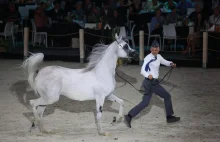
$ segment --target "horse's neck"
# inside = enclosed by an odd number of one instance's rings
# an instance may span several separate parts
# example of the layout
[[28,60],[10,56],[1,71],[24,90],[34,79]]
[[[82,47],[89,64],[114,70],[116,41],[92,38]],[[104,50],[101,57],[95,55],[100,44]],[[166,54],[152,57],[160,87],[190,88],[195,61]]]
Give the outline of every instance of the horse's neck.
[[113,78],[114,80],[115,76],[115,72],[116,64],[118,57],[115,51],[116,50],[115,47],[109,47],[112,48],[108,50],[106,54],[105,52],[105,54],[100,62],[99,62],[95,71],[98,76],[102,78],[114,77]]

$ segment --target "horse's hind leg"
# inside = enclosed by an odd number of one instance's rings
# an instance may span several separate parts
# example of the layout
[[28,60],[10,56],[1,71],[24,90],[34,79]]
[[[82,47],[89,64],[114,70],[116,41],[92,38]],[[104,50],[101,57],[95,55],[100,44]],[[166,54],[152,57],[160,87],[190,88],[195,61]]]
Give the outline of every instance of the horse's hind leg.
[[102,130],[101,122],[102,124],[101,120],[103,108],[103,106],[105,98],[104,96],[98,95],[100,96],[96,96],[96,109],[97,113],[96,120],[97,118],[98,131],[100,135],[102,135],[107,136],[108,134],[109,133],[104,133]]
[[119,110],[119,114],[115,117],[113,119],[113,123],[122,119],[123,117],[123,111],[124,101],[113,94],[112,94],[106,99],[117,102],[117,104],[118,102],[120,106]]
[[[54,98],[47,101],[45,101],[42,97],[34,100],[30,100],[30,104],[31,104],[34,115],[34,119],[35,117],[33,124],[32,122],[32,126],[31,131],[33,128],[34,127],[36,126],[34,125],[38,125],[41,132],[47,132],[43,127],[41,120],[42,120],[43,113],[47,105],[51,104],[57,101],[58,101],[59,97]],[[36,124],[34,123],[35,121],[36,123]]]
[[39,104],[44,105],[45,105],[44,108],[45,106],[46,108],[46,102],[41,98],[37,98],[39,99],[31,100],[30,101],[30,105],[32,106],[32,110],[34,115],[34,122],[33,120],[32,125],[30,131],[35,128],[37,127],[35,126],[39,124],[41,119],[40,116],[40,112],[37,111],[40,110],[39,105]]

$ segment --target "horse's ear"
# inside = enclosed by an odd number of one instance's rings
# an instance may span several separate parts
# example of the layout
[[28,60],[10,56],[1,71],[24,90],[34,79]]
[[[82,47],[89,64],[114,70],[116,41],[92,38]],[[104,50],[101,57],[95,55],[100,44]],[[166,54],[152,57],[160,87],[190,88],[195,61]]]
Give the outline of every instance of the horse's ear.
[[116,32],[115,37],[115,39],[118,39],[119,38]]

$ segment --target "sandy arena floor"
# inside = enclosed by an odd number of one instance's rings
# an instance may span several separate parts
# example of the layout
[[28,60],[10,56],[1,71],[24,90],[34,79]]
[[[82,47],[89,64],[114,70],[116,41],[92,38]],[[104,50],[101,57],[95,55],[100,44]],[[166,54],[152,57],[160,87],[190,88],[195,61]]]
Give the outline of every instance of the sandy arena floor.
[[[154,94],[150,104],[132,123],[133,129],[127,128],[123,121],[115,125],[111,124],[113,117],[117,115],[119,107],[118,103],[106,101],[104,105],[103,122],[103,129],[111,134],[110,136],[99,136],[97,132],[95,121],[95,101],[78,102],[62,97],[60,98],[59,102],[47,107],[44,116],[44,125],[46,129],[52,130],[55,134],[43,134],[36,130],[29,132],[33,115],[27,104],[24,101],[24,94],[27,94],[27,100],[35,97],[33,91],[29,89],[25,74],[19,66],[23,60],[5,60],[1,59],[0,72],[0,91],[0,142],[89,142],[175,142],[220,142],[220,69],[183,68],[174,70],[169,80],[163,85],[167,90],[171,92],[175,114],[181,117],[181,122],[173,124],[166,124],[163,101]],[[128,84],[125,85],[118,77],[117,82],[116,95],[125,101],[125,114],[136,104],[140,102],[142,95],[134,89]],[[138,89],[141,85],[143,78],[140,74],[140,66],[125,66],[119,68],[119,74],[134,84]],[[76,63],[58,62],[44,62],[42,66],[51,65],[59,65],[71,68],[81,68],[84,66]],[[170,68],[161,67],[160,77],[162,77]]]

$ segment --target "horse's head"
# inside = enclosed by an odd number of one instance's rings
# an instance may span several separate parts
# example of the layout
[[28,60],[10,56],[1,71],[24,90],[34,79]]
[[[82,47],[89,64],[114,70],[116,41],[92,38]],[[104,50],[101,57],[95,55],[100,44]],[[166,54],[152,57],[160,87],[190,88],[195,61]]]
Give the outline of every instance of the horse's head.
[[116,41],[118,46],[117,45],[118,49],[117,47],[117,53],[119,57],[124,58],[130,57],[131,58],[137,58],[138,54],[134,49],[130,48],[130,46],[121,38],[123,37],[118,37],[117,33],[115,36]]

